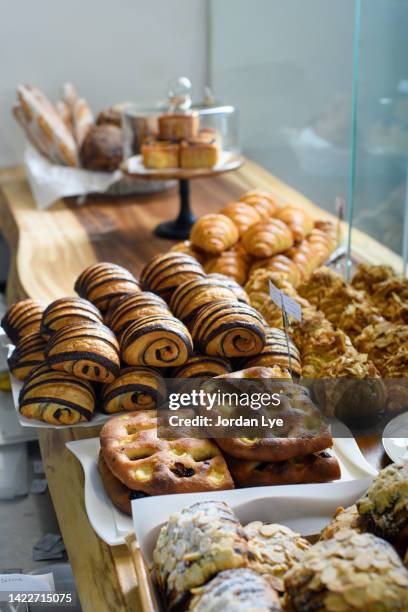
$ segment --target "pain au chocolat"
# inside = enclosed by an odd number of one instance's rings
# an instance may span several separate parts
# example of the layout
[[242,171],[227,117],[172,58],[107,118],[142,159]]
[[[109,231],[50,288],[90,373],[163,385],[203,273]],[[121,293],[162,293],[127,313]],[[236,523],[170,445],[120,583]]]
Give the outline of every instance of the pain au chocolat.
[[43,364],[32,371],[25,381],[19,396],[19,409],[22,415],[28,418],[41,420],[56,425],[73,425],[80,422],[91,420],[95,406],[95,397],[92,385],[89,381],[82,380],[64,371],[56,371]]
[[1,321],[1,325],[7,335],[13,343],[17,343],[22,337],[34,332],[39,332],[43,312],[45,308],[45,304],[37,300],[27,299],[13,304],[6,312]]
[[252,307],[244,303],[221,300],[209,304],[200,308],[191,326],[191,332],[196,348],[205,354],[230,358],[257,355],[265,345],[265,329],[263,317]]
[[183,365],[193,352],[193,344],[189,331],[182,322],[170,314],[159,313],[146,316],[130,324],[124,331],[121,337],[121,357],[126,364],[159,367],[167,367]]
[[121,297],[118,301],[114,303],[108,311],[105,317],[105,324],[119,337],[126,327],[143,317],[153,314],[170,314],[169,308],[164,300],[154,293],[143,291],[138,293],[128,295]]
[[170,301],[170,308],[175,316],[187,324],[193,319],[200,307],[212,303],[217,300],[226,300],[235,303],[237,299],[234,293],[223,280],[206,277],[204,278],[192,279],[179,285],[172,295]]
[[161,375],[158,371],[151,368],[143,367],[130,367],[121,370],[119,374],[112,383],[103,386],[101,393],[102,408],[104,412],[111,413],[151,409],[155,409],[163,400],[165,396],[165,384]]
[[228,374],[232,369],[230,363],[225,359],[219,357],[204,355],[197,355],[197,354],[190,357],[184,365],[172,370],[172,378],[210,378],[224,374]]
[[48,340],[54,332],[73,324],[84,321],[89,321],[97,323],[102,323],[102,316],[98,309],[89,301],[79,297],[67,297],[55,300],[46,308],[43,314],[41,324],[41,334],[44,339]]
[[46,343],[38,331],[22,337],[18,342],[13,352],[8,359],[8,363],[10,371],[17,379],[24,380],[34,368],[44,363],[45,359],[44,352]]
[[103,455],[107,465],[116,478],[131,489],[154,495],[230,489],[234,486],[224,459],[218,447],[209,439],[183,438],[168,440],[157,437],[157,412],[153,410],[145,410],[114,417],[103,426],[100,437]]
[[213,272],[208,274],[208,278],[224,282],[232,291],[235,295],[236,299],[240,302],[245,302],[243,303],[249,304],[250,302],[249,297],[244,288],[233,278],[225,274]]
[[302,371],[299,351],[291,338],[285,335],[284,331],[278,328],[266,327],[266,340],[265,345],[258,355],[252,357],[244,361],[242,366],[246,368],[257,366],[270,367],[279,366],[290,371],[294,374],[301,376]]
[[46,361],[53,370],[63,370],[83,379],[87,379],[99,382],[108,383],[112,382],[118,373],[120,364],[119,351],[119,346],[115,336],[111,330],[104,325],[91,322],[81,322],[61,329],[50,338],[45,350]]
[[175,251],[170,252],[156,256],[146,265],[141,274],[140,279],[141,286],[145,290],[154,292],[161,296],[164,300],[168,301],[174,291],[180,284],[189,280],[205,277],[205,273],[202,267],[197,260],[187,254]]
[[135,278],[129,271],[122,267],[113,263],[101,262],[88,267],[80,275],[76,281],[74,287],[79,296],[88,300],[94,304],[101,312],[105,312],[113,301],[124,295],[140,291],[139,284]]

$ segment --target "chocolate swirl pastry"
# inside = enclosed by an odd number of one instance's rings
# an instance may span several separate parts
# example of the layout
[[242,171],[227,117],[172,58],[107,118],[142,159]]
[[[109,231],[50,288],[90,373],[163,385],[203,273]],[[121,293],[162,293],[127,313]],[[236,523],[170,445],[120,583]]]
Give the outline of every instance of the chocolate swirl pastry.
[[245,303],[250,304],[249,297],[245,290],[237,281],[230,277],[224,274],[215,272],[213,273],[209,273],[208,276],[209,278],[224,282],[233,292],[237,300]]
[[19,396],[19,409],[22,415],[28,418],[42,420],[55,425],[71,425],[81,422],[91,420],[95,406],[95,395],[91,383],[85,380],[81,380],[64,371],[59,372],[49,369],[47,365],[43,364],[32,371],[25,381]]
[[180,284],[192,279],[196,279],[201,277],[205,277],[205,273],[201,265],[192,257],[183,253],[172,251],[168,253],[156,256],[146,265],[141,274],[140,278],[140,282],[143,289],[159,294],[164,300],[168,301],[174,291]]
[[105,312],[115,299],[116,300],[124,295],[140,292],[139,283],[129,271],[122,267],[112,263],[101,262],[93,265],[85,269],[80,275],[76,281],[74,287],[75,291],[82,297],[93,303],[101,312]]
[[33,369],[39,365],[43,364],[45,360],[44,352],[46,343],[38,332],[34,332],[21,338],[10,357],[8,359],[8,363],[10,371],[17,379],[24,380]]
[[137,365],[159,367],[179,366],[184,364],[192,353],[193,345],[189,331],[184,324],[170,314],[164,314],[160,313],[144,317],[130,324],[124,331],[121,337],[121,356],[124,362],[129,365]]
[[1,321],[1,326],[11,341],[16,344],[22,337],[34,332],[40,331],[40,327],[42,315],[45,308],[45,303],[36,300],[28,299],[13,304],[6,312]]
[[166,392],[164,380],[158,371],[150,368],[142,367],[130,367],[122,370],[114,381],[108,385],[104,385],[101,392],[102,408],[105,413],[115,413],[123,411],[132,411],[145,409],[154,409],[163,401]]
[[165,301],[154,293],[148,292],[141,292],[124,296],[113,304],[106,314],[105,319],[106,325],[119,337],[127,326],[142,317],[153,314],[170,314],[169,309]]
[[265,345],[259,354],[244,361],[242,367],[246,368],[256,366],[270,367],[279,366],[290,371],[294,374],[301,376],[302,371],[299,351],[291,338],[286,336],[283,330],[276,328],[266,327],[266,341]]
[[196,348],[204,354],[230,358],[257,355],[265,345],[265,330],[263,318],[255,309],[248,305],[239,302],[233,303],[224,300],[220,300],[202,307],[198,312],[192,324],[191,331]]
[[54,332],[73,324],[83,321],[91,321],[97,323],[102,323],[102,317],[98,309],[90,302],[84,299],[75,297],[67,297],[53,301],[45,310],[42,317],[41,326],[41,334],[44,339],[48,340]]
[[278,592],[275,589],[275,581],[269,576],[261,574],[248,568],[238,568],[221,572],[204,585],[193,590],[194,596],[188,608],[190,612],[233,612],[248,610],[253,610],[257,612],[280,612],[282,609]]
[[208,277],[189,280],[178,286],[171,297],[170,302],[170,308],[176,317],[180,319],[187,324],[193,319],[199,308],[217,300],[225,300],[233,303],[237,301],[235,294],[224,281]]
[[67,327],[60,330],[53,335],[46,346],[45,355],[48,365],[55,370],[63,370],[83,379],[106,383],[112,382],[118,373],[120,364],[119,351],[119,345],[112,331],[102,324],[96,324],[92,322],[82,322]]
[[227,374],[231,372],[231,366],[228,361],[219,357],[212,357],[205,355],[192,355],[184,365],[174,369],[172,372],[172,378],[210,378],[224,374]]

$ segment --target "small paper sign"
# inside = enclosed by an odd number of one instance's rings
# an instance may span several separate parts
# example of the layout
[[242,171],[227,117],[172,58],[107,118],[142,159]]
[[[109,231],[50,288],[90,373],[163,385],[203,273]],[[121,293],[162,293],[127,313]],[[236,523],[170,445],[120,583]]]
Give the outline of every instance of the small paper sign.
[[270,296],[273,301],[287,316],[291,316],[295,319],[300,322],[302,319],[301,308],[299,304],[293,299],[286,295],[279,289],[269,280],[269,292]]

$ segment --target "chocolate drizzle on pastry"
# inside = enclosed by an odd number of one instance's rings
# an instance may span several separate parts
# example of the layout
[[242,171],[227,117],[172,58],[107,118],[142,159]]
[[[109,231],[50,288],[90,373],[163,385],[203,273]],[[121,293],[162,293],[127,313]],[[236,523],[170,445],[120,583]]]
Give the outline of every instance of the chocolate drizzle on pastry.
[[163,378],[158,371],[151,368],[143,367],[130,367],[122,370],[114,381],[108,385],[104,385],[101,393],[102,407],[103,411],[107,413],[114,413],[124,411],[132,411],[144,409],[155,409],[163,400],[165,396],[165,386]]
[[90,322],[82,322],[62,329],[55,333],[48,342],[45,352],[45,356],[48,364],[53,369],[66,371],[81,378],[108,383],[113,381],[119,370],[120,361],[119,356],[119,347],[116,339],[112,331],[103,325]]
[[210,378],[224,374],[227,374],[231,372],[231,366],[227,360],[219,357],[212,357],[205,355],[192,355],[184,365],[174,369],[172,372],[172,378]]
[[256,355],[261,351],[265,343],[265,331],[263,318],[255,309],[248,305],[239,302],[233,303],[224,300],[220,300],[203,307],[198,311],[191,328],[192,337],[198,350],[206,354],[229,358]]
[[79,297],[67,297],[53,301],[45,310],[42,317],[41,326],[41,334],[44,339],[48,340],[52,334],[60,329],[82,321],[89,321],[97,323],[102,323],[102,317],[98,309],[89,301]]
[[217,300],[228,300],[233,302],[237,301],[235,294],[223,280],[213,279],[207,277],[189,280],[178,286],[171,297],[170,302],[170,307],[175,316],[187,324],[191,321],[199,309],[201,307]]
[[7,335],[13,343],[17,343],[22,337],[34,332],[40,331],[41,318],[46,304],[36,300],[28,299],[13,304],[7,311],[1,321],[1,325]]
[[165,301],[156,294],[149,292],[141,292],[124,296],[112,305],[105,317],[106,325],[119,337],[126,327],[135,321],[150,314],[170,313],[169,309]]
[[38,332],[34,332],[21,338],[10,357],[8,359],[8,363],[10,371],[14,376],[20,380],[24,380],[33,369],[39,365],[43,364],[45,360],[44,352],[46,343]]
[[175,251],[171,251],[163,255],[159,255],[155,257],[146,265],[141,274],[140,278],[140,282],[143,289],[159,294],[162,298],[168,301],[174,291],[180,284],[192,279],[196,279],[201,277],[205,277],[205,273],[201,265],[191,256]]
[[81,297],[86,299],[93,303],[100,311],[105,312],[113,301],[116,300],[124,295],[140,291],[139,283],[129,271],[117,264],[103,262],[92,265],[84,270],[75,282],[74,289]]
[[292,373],[296,374],[300,376],[302,372],[299,352],[292,339],[286,336],[283,330],[276,328],[266,327],[266,341],[265,345],[258,355],[252,357],[245,361],[241,366],[246,368],[256,366],[272,367],[279,366],[288,370],[291,369]]
[[89,421],[92,417],[95,405],[95,397],[93,387],[88,381],[82,380],[66,372],[59,372],[49,369],[47,365],[41,365],[33,370],[26,379],[19,396],[19,408],[22,415],[26,417],[45,421],[52,424],[72,425],[82,421]]
[[166,367],[183,365],[192,353],[193,347],[191,336],[184,324],[170,314],[154,314],[143,318],[130,324],[123,333],[121,339],[121,356],[124,362],[130,365],[141,365],[157,367]]

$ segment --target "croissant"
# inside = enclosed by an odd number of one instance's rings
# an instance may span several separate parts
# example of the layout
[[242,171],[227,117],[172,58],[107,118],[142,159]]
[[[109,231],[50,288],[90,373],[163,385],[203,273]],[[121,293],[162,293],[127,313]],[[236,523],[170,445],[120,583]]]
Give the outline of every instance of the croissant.
[[104,385],[101,394],[102,407],[103,411],[110,414],[125,411],[130,411],[150,409],[155,409],[164,400],[166,392],[164,380],[158,371],[151,368],[141,367],[130,367],[122,370],[114,381],[108,385]]
[[197,220],[191,229],[190,239],[193,246],[201,249],[208,253],[216,254],[229,249],[238,242],[239,236],[239,232],[233,221],[227,216],[220,214],[206,214]]
[[34,369],[26,379],[19,396],[19,409],[22,415],[27,418],[41,420],[56,425],[73,425],[77,423],[91,420],[95,406],[95,396],[93,388],[89,381],[79,379],[64,371],[57,372],[50,369],[44,364]]
[[113,381],[119,370],[120,363],[119,354],[119,346],[113,332],[104,325],[91,322],[82,322],[60,329],[49,340],[45,350],[46,363],[53,369],[66,371],[80,378],[107,383]]
[[314,226],[314,221],[303,209],[287,206],[276,213],[276,217],[286,223],[292,231],[295,242],[299,242],[305,239],[311,232]]
[[169,314],[155,314],[136,321],[129,325],[122,334],[121,341],[121,355],[124,362],[129,365],[138,365],[158,367],[166,367],[183,365],[187,360],[193,351],[192,339],[188,330],[182,322]]
[[284,252],[284,255],[291,259],[298,269],[300,273],[301,281],[305,283],[312,273],[320,264],[320,255],[316,253],[308,240],[306,240]]
[[223,282],[234,292],[235,296],[238,301],[243,302],[249,304],[249,297],[244,289],[237,281],[230,277],[220,273],[212,273],[208,274],[209,278],[218,280]]
[[227,374],[231,372],[231,366],[228,361],[219,357],[203,355],[192,355],[184,365],[174,369],[172,372],[172,378],[211,378],[223,374]]
[[32,333],[22,337],[18,342],[13,352],[8,359],[8,363],[10,371],[17,379],[24,380],[33,369],[39,365],[43,364],[45,360],[44,351],[46,343],[39,333],[40,332],[32,332]]
[[258,223],[249,228],[242,238],[242,243],[246,251],[250,254],[256,257],[271,257],[276,254],[286,250],[292,246],[294,241],[292,232],[288,226],[282,221],[278,219],[268,219],[270,220]]
[[261,351],[265,343],[265,331],[263,318],[255,309],[248,305],[240,302],[232,303],[228,301],[220,300],[202,307],[198,312],[194,320],[191,330],[196,348],[207,355],[231,358],[255,355]]
[[267,192],[259,190],[251,190],[244,194],[240,197],[240,201],[244,202],[253,207],[258,213],[262,219],[267,219],[275,214],[278,209],[278,206],[273,196]]
[[208,277],[189,280],[179,286],[172,295],[170,302],[170,308],[175,316],[187,324],[192,320],[199,308],[216,300],[227,300],[233,302],[237,301],[235,294],[227,285],[224,281]]
[[28,299],[13,304],[6,312],[1,321],[1,325],[10,340],[15,344],[23,337],[31,333],[40,331],[40,327],[42,315],[45,308],[45,303],[36,300]]
[[47,341],[55,331],[72,324],[83,321],[89,321],[97,323],[102,323],[102,317],[98,309],[90,302],[82,298],[70,297],[55,300],[44,311],[41,322],[41,335]]
[[160,297],[153,293],[144,291],[139,293],[124,296],[117,301],[107,312],[105,318],[105,324],[119,337],[125,328],[131,323],[142,317],[152,314],[170,313],[169,309],[165,301]]
[[130,272],[122,267],[111,263],[97,263],[85,269],[75,282],[74,289],[81,297],[86,299],[93,303],[101,312],[105,312],[113,301],[124,295],[140,291],[138,282]]
[[239,285],[243,285],[246,281],[248,273],[248,264],[245,258],[236,250],[227,250],[217,256],[210,259],[205,266],[205,271],[208,273],[219,273],[235,280]]
[[189,255],[198,261],[202,266],[206,262],[207,254],[202,251],[200,251],[193,246],[189,240],[184,241],[176,244],[171,247],[170,251],[174,252],[180,252]]
[[239,235],[241,237],[249,227],[261,220],[261,216],[254,207],[249,205],[244,202],[231,202],[219,212],[232,220],[238,229]]
[[140,279],[141,286],[144,290],[151,291],[160,295],[164,300],[168,301],[175,289],[182,283],[188,280],[204,277],[205,273],[201,265],[192,257],[183,253],[177,252],[169,252],[155,257],[146,265],[141,274]]
[[259,354],[244,361],[242,367],[247,368],[259,366],[262,367],[273,367],[277,366],[290,371],[294,374],[301,376],[302,371],[299,351],[291,338],[286,336],[282,329],[266,327],[266,342],[264,347]]
[[300,270],[293,261],[283,254],[279,254],[269,258],[264,258],[256,261],[250,268],[250,277],[257,269],[263,269],[278,273],[295,287],[300,283],[302,278]]

